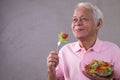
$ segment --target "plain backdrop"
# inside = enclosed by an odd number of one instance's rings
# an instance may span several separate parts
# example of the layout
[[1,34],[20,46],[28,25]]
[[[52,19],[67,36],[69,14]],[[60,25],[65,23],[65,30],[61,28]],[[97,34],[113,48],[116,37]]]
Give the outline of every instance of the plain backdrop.
[[99,34],[99,38],[103,40],[108,40],[113,42],[120,46],[120,0],[0,0],[0,80],[47,80],[47,72],[46,59],[48,55],[50,50],[52,50],[56,49],[57,42],[58,38],[58,33],[63,32],[65,32],[69,34],[69,42],[77,41],[75,40],[73,36],[71,30],[71,24],[73,11],[75,7],[79,2],[88,1],[89,1],[96,5],[103,11],[104,17],[104,22],[103,26],[100,30]]

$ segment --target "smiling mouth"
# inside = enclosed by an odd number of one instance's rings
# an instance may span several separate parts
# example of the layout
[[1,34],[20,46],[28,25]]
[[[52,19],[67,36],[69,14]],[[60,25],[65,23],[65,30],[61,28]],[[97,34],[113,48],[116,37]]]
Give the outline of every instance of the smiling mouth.
[[75,32],[80,32],[84,30],[85,29],[76,29]]

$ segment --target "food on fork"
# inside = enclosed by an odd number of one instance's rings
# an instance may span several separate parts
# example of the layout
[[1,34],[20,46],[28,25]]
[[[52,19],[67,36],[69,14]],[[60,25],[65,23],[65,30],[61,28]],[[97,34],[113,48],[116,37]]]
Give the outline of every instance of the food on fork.
[[68,41],[67,37],[68,39],[68,35],[69,34],[65,33],[62,32],[58,34],[58,38],[57,49],[58,52],[59,47],[61,43],[66,43]]
[[68,34],[66,33],[61,32],[58,36],[59,39],[58,39],[60,43],[64,43],[68,41]]

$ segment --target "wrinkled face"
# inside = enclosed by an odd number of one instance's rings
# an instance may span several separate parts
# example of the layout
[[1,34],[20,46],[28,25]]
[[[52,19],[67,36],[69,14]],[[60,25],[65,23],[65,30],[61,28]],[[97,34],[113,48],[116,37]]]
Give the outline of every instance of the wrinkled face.
[[72,28],[72,30],[74,35],[77,39],[88,38],[93,36],[96,35],[96,32],[98,28],[97,27],[95,24],[93,16],[93,12],[89,9],[87,8],[82,7],[75,9],[73,16],[72,26],[71,24]]

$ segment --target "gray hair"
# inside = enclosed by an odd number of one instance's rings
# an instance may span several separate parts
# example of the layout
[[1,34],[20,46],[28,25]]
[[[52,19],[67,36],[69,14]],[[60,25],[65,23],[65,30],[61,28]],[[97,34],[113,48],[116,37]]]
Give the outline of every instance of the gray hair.
[[95,23],[96,23],[96,25],[101,18],[103,22],[103,14],[101,10],[96,6],[92,4],[89,2],[82,2],[84,3],[79,3],[76,8],[83,7],[90,9],[93,11],[93,15]]

